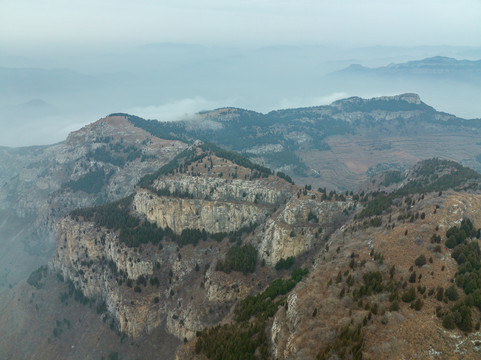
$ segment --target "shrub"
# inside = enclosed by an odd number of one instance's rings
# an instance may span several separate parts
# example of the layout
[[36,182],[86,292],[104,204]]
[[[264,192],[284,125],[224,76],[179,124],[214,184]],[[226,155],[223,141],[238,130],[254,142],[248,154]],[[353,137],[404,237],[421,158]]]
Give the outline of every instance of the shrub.
[[463,331],[468,332],[472,331],[472,318],[471,309],[465,305],[464,304],[463,302],[458,302],[451,310],[454,316],[454,320],[458,328]]
[[378,193],[372,200],[367,203],[365,208],[361,212],[358,217],[361,218],[373,216],[377,216],[381,215],[384,211],[389,212],[392,204],[392,196],[384,193]]
[[315,215],[312,211],[311,209],[308,214],[307,219],[308,222],[313,221],[316,223],[319,223],[319,219],[318,216]]
[[291,256],[285,259],[281,259],[276,263],[275,268],[277,270],[285,269],[289,269],[293,264],[294,262],[294,258]]
[[35,288],[39,289],[43,287],[43,283],[41,281],[43,278],[47,276],[48,269],[46,265],[42,265],[44,266],[41,266],[36,270],[32,272],[27,280],[28,284],[35,287]]
[[249,320],[253,315],[260,319],[272,316],[277,312],[277,308],[283,303],[283,299],[275,300],[277,296],[287,294],[307,274],[307,269],[296,269],[291,273],[291,278],[287,280],[279,279],[274,281],[261,293],[254,296],[248,296],[236,304],[234,311],[236,321],[240,322]]
[[454,284],[452,285],[446,289],[445,294],[449,300],[454,301],[458,300],[459,296],[458,292],[455,285]]
[[150,278],[150,282],[151,286],[155,286],[154,285],[158,287],[160,286],[160,282],[158,278],[159,277],[152,277],[154,278]]
[[455,328],[456,326],[453,313],[450,312],[444,316],[442,323],[443,327],[449,330],[451,330]]
[[446,241],[445,245],[447,245],[445,246],[451,249],[455,247],[454,246],[456,245],[456,238],[454,236],[450,236]]
[[412,302],[415,298],[415,291],[414,287],[411,286],[408,290],[403,293],[402,297],[402,301],[408,303]]
[[420,255],[417,259],[416,257],[415,264],[416,266],[420,267],[426,264],[426,258],[424,254]]
[[415,283],[416,281],[417,276],[415,271],[413,272],[412,272],[409,278],[409,282],[411,283]]
[[236,246],[231,247],[228,251],[224,262],[218,262],[216,266],[216,271],[222,271],[226,273],[230,273],[232,271],[237,271],[242,272],[245,274],[254,272],[256,267],[257,261],[257,251],[251,244],[240,247]]
[[365,296],[369,296],[373,293],[379,293],[383,291],[384,287],[382,283],[382,274],[378,271],[374,272],[369,272],[364,274],[363,277],[364,285],[359,288],[359,295],[360,297]]
[[394,300],[391,304],[389,310],[392,311],[398,311],[400,307],[399,304],[400,303],[396,300]]
[[413,307],[416,311],[420,311],[424,304],[424,302],[420,299],[419,298],[413,303]]
[[394,265],[390,268],[389,272],[390,276],[390,280],[391,278],[392,280],[395,273],[395,267]]

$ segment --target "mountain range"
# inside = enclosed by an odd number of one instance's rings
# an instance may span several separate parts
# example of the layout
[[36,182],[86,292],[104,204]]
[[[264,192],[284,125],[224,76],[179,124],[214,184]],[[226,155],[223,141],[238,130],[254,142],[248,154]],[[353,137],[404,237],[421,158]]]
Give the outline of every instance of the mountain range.
[[470,60],[458,60],[453,58],[440,56],[436,56],[419,60],[411,61],[404,63],[393,63],[383,67],[371,68],[356,64],[352,64],[347,68],[339,71],[338,73],[353,75],[372,75],[400,77],[408,76],[419,77],[434,77],[442,75],[444,80],[451,79],[449,80],[476,82],[481,76],[481,60],[474,61]]
[[[259,49],[213,48],[167,44],[158,44],[129,51],[124,49],[101,56],[87,53],[69,63],[62,63],[63,56],[52,58],[48,68],[43,64],[0,58],[0,118],[4,120],[4,130],[0,135],[0,143],[9,146],[47,144],[62,141],[74,128],[113,110],[161,120],[177,119],[183,115],[226,105],[264,112],[281,108],[295,108],[329,103],[336,99],[357,95],[364,98],[413,92],[421,95],[424,101],[437,109],[466,118],[479,117],[479,110],[476,105],[481,95],[479,49],[445,48],[421,48],[417,49],[371,48],[352,51],[320,47],[272,47]],[[49,106],[34,114],[27,105],[32,101],[40,100]],[[80,61],[82,57],[95,59],[95,62]],[[442,53],[450,57],[434,56]]]
[[269,359],[390,358],[421,357],[474,358],[479,350],[481,291],[473,280],[481,263],[479,256],[481,175],[452,161],[434,159],[422,161],[404,172],[386,172],[369,183],[384,191],[352,193],[339,193],[293,185],[285,175],[278,175],[234,153],[197,141],[155,172],[142,178],[131,195],[114,202],[73,211],[58,220],[55,251],[49,263],[32,272],[27,280],[0,294],[0,352],[3,358],[111,358],[214,359],[237,358]]
[[352,190],[377,172],[392,169],[401,170],[424,158],[437,157],[454,160],[481,171],[481,163],[476,159],[481,150],[479,139],[481,126],[481,119],[466,120],[438,111],[426,104],[415,93],[395,96],[366,99],[355,97],[337,101],[330,105],[314,107],[273,111],[266,114],[235,108],[225,108],[202,112],[186,120],[174,122],[145,121],[134,116],[128,117],[133,124],[145,129],[155,135],[190,141],[198,139],[215,143],[225,148],[239,152],[253,160],[277,171],[285,172],[297,182],[311,184],[316,187],[324,187],[341,190]]
[[477,280],[481,265],[479,243],[481,232],[481,177],[478,164],[480,120],[468,120],[434,110],[414,93],[368,99],[353,97],[324,106],[274,111],[266,114],[231,107],[208,111],[179,122],[163,123],[117,112],[70,134],[64,142],[48,146],[0,149],[1,251],[0,264],[0,358],[123,359],[151,358],[174,359],[266,359],[474,358],[480,350],[481,289]]

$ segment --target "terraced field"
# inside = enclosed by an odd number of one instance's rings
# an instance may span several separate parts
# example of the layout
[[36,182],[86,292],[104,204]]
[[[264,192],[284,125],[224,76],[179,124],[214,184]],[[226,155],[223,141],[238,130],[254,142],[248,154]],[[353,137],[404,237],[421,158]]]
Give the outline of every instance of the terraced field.
[[475,158],[477,154],[481,153],[480,136],[477,129],[471,133],[463,132],[456,134],[436,133],[431,135],[407,136],[392,136],[386,135],[381,138],[378,134],[358,135],[338,135],[329,137],[326,141],[330,145],[330,150],[326,151],[313,150],[309,152],[298,152],[299,156],[312,171],[309,177],[302,180],[317,186],[332,188],[349,189],[355,188],[372,174],[382,170],[395,169],[403,169],[413,165],[420,160],[436,157],[455,161],[477,170],[481,170],[481,164]]

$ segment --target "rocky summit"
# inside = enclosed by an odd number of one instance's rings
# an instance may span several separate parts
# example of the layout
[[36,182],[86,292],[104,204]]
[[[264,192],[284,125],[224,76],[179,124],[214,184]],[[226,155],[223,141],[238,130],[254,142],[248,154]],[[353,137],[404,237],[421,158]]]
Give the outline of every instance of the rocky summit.
[[[72,210],[81,207],[86,207],[118,199],[130,194],[141,177],[156,170],[188,146],[178,141],[166,140],[151,136],[148,132],[132,125],[123,117],[107,117],[70,134],[64,142],[49,146],[21,148],[0,148],[0,212],[2,221],[0,223],[0,241],[4,250],[0,253],[0,288],[15,284],[26,276],[37,266],[48,261],[55,247],[55,229],[57,221]],[[16,259],[26,259],[19,263]]]

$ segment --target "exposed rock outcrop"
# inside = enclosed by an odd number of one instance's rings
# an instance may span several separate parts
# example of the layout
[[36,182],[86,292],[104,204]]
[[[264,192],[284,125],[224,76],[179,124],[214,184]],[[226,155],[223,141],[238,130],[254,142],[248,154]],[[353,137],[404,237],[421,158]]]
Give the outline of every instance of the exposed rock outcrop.
[[[0,274],[0,287],[11,284],[25,277],[40,264],[48,261],[55,248],[55,230],[57,221],[75,208],[87,207],[121,198],[131,193],[141,177],[158,169],[187,147],[183,142],[160,139],[133,125],[123,116],[113,116],[102,119],[70,134],[66,141],[54,145],[16,149],[0,148],[0,213],[6,222],[0,222],[1,244],[4,250],[0,255]],[[15,267],[15,271],[6,273],[4,269],[12,267],[9,262],[11,258],[22,259],[22,267]]]
[[[299,199],[294,197],[288,202],[284,208],[266,221],[264,225],[265,230],[261,233],[259,233],[258,244],[259,253],[265,260],[267,264],[274,265],[281,259],[296,256],[312,249],[315,241],[321,236],[322,229],[321,225],[331,223],[345,210],[354,205],[352,201],[337,202],[306,199]],[[309,220],[310,216],[315,219]]]
[[[210,177],[189,176],[184,175],[168,178],[163,178],[159,179],[154,182],[154,188],[158,190],[166,190],[173,194],[176,193],[187,193],[191,195],[195,198],[212,200],[231,201],[236,201],[256,203],[263,203],[273,205],[277,205],[285,201],[291,191],[287,185],[283,182],[277,181],[272,178],[268,180],[264,179],[259,179],[251,181],[246,181],[239,179],[222,179]],[[273,185],[273,180],[278,184]]]
[[248,203],[233,202],[227,201],[214,201],[198,199],[191,199],[171,197],[159,197],[148,191],[141,190],[135,195],[133,204],[138,213],[146,216],[149,221],[154,222],[160,227],[164,228],[168,227],[172,229],[175,233],[180,234],[182,230],[190,228],[197,229],[203,229],[210,233],[215,233],[236,231],[242,227],[263,221],[267,214],[272,211],[270,207]]
[[[120,331],[132,337],[137,337],[161,326],[181,340],[193,338],[196,332],[211,324],[218,322],[230,310],[230,306],[250,293],[254,286],[262,286],[266,279],[260,280],[243,273],[229,274],[215,270],[215,264],[225,256],[231,245],[226,241],[221,242],[209,241],[178,248],[174,242],[162,241],[162,248],[147,243],[137,248],[130,248],[120,240],[119,233],[100,227],[77,216],[64,218],[58,225],[57,252],[50,266],[55,271],[59,272],[87,297],[105,303],[108,312],[118,325]],[[260,257],[269,265],[275,265],[280,259],[298,255],[312,249],[315,239],[320,239],[320,225],[328,224],[352,204],[348,202],[321,201],[319,193],[310,191],[303,195],[301,190],[274,176],[264,179],[227,179],[209,175],[191,176],[177,173],[161,177],[154,181],[151,189],[138,189],[132,199],[131,213],[144,221],[154,222],[161,228],[171,228],[175,234],[181,234],[184,229],[204,230],[210,234],[234,232],[257,222],[256,231],[243,235],[243,240],[258,247]],[[222,161],[229,168],[233,164]],[[239,169],[243,174],[247,169]]]

